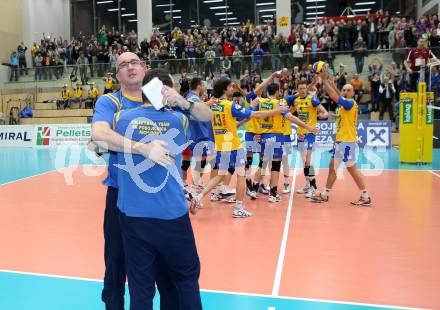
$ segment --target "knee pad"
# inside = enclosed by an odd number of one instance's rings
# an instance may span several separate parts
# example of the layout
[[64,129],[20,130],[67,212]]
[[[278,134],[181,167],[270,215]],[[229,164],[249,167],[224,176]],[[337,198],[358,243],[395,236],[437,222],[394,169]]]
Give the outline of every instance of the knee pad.
[[205,159],[201,160],[200,164],[200,168],[203,169],[206,167],[207,161],[208,160]]
[[228,168],[228,170],[229,174],[233,175],[235,172],[235,168]]
[[310,166],[309,169],[309,176],[315,176],[315,171],[313,166]]
[[280,171],[281,167],[281,161],[272,161],[272,164],[271,171],[278,172]]
[[258,166],[260,168],[264,167],[263,166],[263,159],[260,159]]
[[310,170],[310,166],[305,166],[303,172],[304,170],[304,174],[305,176],[309,176]]
[[190,165],[190,161],[188,160],[184,160],[182,161],[182,165],[181,167],[183,171],[187,171],[189,169]]

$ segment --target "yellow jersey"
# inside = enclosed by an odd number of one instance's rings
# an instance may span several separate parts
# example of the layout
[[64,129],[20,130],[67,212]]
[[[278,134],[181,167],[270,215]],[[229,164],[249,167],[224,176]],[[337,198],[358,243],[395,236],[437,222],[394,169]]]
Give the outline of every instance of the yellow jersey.
[[63,89],[61,95],[62,95],[62,99],[66,99],[71,98],[72,94],[70,89],[66,88],[68,89]]
[[[282,121],[283,129],[283,135],[289,135],[289,137],[292,133],[292,130],[291,121],[289,120],[283,115]],[[285,105],[287,105],[287,101],[286,103],[285,99],[281,99],[281,103]]]
[[88,96],[93,99],[96,99],[99,95],[99,90],[95,87],[94,87],[88,91]]
[[[258,121],[256,118],[252,118],[246,123],[246,127],[245,131],[250,133],[259,134],[259,128]],[[245,105],[246,107],[250,107],[250,103],[246,101]]]
[[[319,104],[319,100],[311,95],[308,95],[304,98],[297,97],[294,102],[298,114],[298,118],[306,124],[312,127],[316,127],[317,121],[317,108]],[[311,132],[302,127],[298,126],[297,133],[303,135]]]
[[237,130],[237,118],[249,118],[251,115],[251,111],[240,106],[226,99],[222,99],[215,105],[211,107],[213,114],[212,125],[215,142],[216,151],[221,152],[234,151],[239,149],[242,147]]
[[79,88],[77,88],[74,93],[75,97],[76,98],[78,99],[82,97],[83,95],[83,91]]
[[106,78],[105,81],[105,89],[109,90],[113,88],[113,79],[111,78]]
[[358,114],[358,106],[354,99],[346,99],[340,96],[338,102],[338,107],[336,110],[336,121],[335,119],[336,127],[336,142],[357,142],[357,132],[356,125]]
[[[281,114],[276,114],[269,117],[263,118],[258,118],[259,132],[261,134],[269,133],[274,134],[283,134],[285,129],[284,130],[283,120],[284,116]],[[279,99],[269,98],[265,98],[260,101],[259,106],[259,111],[270,111],[278,109],[282,104]]]

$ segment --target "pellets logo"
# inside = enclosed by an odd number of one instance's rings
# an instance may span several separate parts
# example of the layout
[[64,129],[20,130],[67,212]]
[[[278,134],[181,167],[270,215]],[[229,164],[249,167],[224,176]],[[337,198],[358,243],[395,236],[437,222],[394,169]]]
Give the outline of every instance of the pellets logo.
[[50,138],[51,132],[50,127],[39,127],[41,126],[37,127],[37,138],[36,145],[41,146],[48,146],[50,142]]

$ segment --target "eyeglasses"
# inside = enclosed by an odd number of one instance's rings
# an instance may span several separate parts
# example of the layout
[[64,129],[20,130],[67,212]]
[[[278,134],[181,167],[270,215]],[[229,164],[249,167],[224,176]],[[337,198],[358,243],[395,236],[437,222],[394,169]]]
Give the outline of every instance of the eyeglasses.
[[121,62],[118,67],[118,72],[121,69],[125,69],[129,67],[129,65],[132,65],[133,67],[138,66],[144,63],[143,61],[136,59],[131,59],[133,60]]

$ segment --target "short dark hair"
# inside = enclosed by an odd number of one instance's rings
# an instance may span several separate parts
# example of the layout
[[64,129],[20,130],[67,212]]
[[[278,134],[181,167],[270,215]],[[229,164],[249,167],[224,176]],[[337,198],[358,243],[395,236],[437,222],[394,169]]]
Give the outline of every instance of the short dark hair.
[[297,85],[298,88],[300,85],[306,85],[307,88],[307,81],[305,80],[300,80]]
[[215,82],[212,95],[216,98],[220,98],[224,93],[227,89],[227,88],[231,83],[231,81],[230,80],[226,78],[222,78]]
[[193,77],[190,82],[190,90],[195,90],[198,86],[202,84],[202,79],[198,77]]
[[267,92],[269,96],[272,95],[274,95],[280,88],[279,84],[275,83],[272,83],[267,86]]
[[[143,85],[145,85],[155,78],[156,77],[165,85],[169,87],[173,87],[173,81],[168,71],[164,69],[158,68],[154,69],[152,69],[148,70],[144,77],[143,81]],[[143,93],[142,95],[143,101],[147,101],[147,99]]]

